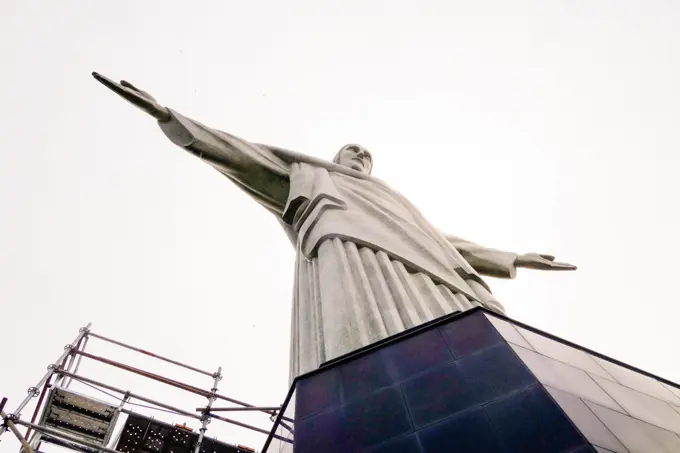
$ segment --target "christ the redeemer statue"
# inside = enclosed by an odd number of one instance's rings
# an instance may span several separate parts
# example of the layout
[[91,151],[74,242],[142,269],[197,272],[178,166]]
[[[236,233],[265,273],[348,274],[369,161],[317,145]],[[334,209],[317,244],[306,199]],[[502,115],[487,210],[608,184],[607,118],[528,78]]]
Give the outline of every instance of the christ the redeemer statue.
[[482,306],[502,314],[503,310],[480,275],[513,279],[519,267],[549,270],[575,270],[575,266],[554,261],[554,257],[530,253],[521,255],[487,248],[440,232],[404,197],[371,174],[373,156],[360,145],[345,145],[330,162],[270,146],[252,143],[221,131],[210,128],[158,104],[152,96],[124,81],[117,83],[93,72],[97,80],[156,119],[163,133],[174,143],[209,164],[232,181],[277,218],[297,251],[292,316],[290,371],[293,377],[317,368],[321,363],[451,312]]

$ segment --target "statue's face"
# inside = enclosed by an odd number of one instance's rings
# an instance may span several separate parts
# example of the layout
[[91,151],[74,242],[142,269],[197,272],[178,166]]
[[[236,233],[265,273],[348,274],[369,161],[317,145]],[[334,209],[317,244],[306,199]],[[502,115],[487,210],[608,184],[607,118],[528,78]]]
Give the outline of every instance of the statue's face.
[[350,144],[344,146],[337,154],[334,160],[337,164],[368,174],[370,174],[373,164],[372,155],[366,149],[359,145],[354,144]]

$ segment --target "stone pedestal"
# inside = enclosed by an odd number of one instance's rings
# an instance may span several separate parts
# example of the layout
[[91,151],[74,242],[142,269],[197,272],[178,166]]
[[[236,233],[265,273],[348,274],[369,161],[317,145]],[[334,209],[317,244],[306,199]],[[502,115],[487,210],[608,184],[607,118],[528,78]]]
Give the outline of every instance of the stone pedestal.
[[680,452],[680,387],[545,333],[481,309],[442,318],[326,364],[320,369],[296,379],[286,402],[284,416],[295,421],[276,425],[275,434],[293,440],[292,444],[273,439],[265,445],[265,452],[325,453],[491,453]]

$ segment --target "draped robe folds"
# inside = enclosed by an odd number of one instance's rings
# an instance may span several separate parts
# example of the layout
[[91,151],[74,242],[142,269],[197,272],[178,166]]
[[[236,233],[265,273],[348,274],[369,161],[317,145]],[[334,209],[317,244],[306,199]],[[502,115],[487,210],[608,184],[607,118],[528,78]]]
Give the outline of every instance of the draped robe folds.
[[290,368],[291,378],[317,368],[322,363],[412,327],[452,312],[481,305],[499,312],[504,311],[478,273],[507,278],[514,278],[516,254],[487,248],[442,233],[431,225],[409,201],[377,178],[333,163],[274,147],[251,143],[226,133],[211,129],[171,110],[171,121],[159,123],[164,133],[175,143],[213,166],[276,216],[296,249],[296,261],[292,319]]

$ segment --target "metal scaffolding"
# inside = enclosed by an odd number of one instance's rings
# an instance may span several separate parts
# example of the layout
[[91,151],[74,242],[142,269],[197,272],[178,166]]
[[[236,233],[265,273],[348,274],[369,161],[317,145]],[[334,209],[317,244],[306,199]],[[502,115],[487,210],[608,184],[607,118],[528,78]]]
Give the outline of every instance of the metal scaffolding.
[[[218,415],[213,412],[259,412],[269,415],[268,424],[277,416],[293,424],[291,419],[279,414],[280,406],[256,406],[219,394],[217,385],[222,378],[222,367],[212,373],[93,332],[89,324],[81,329],[74,341],[64,347],[64,351],[48,368],[46,373],[34,386],[29,388],[27,397],[9,414],[5,412],[6,397],[0,403],[0,437],[7,431],[11,431],[21,444],[20,453],[36,453],[43,441],[85,453],[131,453],[130,449],[122,452],[117,449],[123,438],[123,431],[127,426],[119,427],[118,436],[113,436],[120,413],[142,420],[152,420],[129,409],[125,405],[141,405],[133,400],[148,404],[147,408],[160,410],[198,420],[202,423],[197,436],[184,425],[167,426],[175,433],[182,429],[181,437],[192,444],[186,453],[200,453],[207,450],[205,442],[210,442],[213,450],[240,452],[255,452],[253,448],[216,442],[204,436],[212,419],[267,435],[272,431]],[[207,405],[191,411],[173,406],[80,374],[79,369],[83,358],[105,364],[193,394],[201,395],[207,399]],[[212,378],[212,387],[207,390],[104,357],[98,356],[85,351],[90,339],[96,339]],[[74,381],[79,382],[110,395],[106,391],[120,394],[118,407],[72,392],[69,388]],[[39,399],[29,421],[22,419],[21,413],[34,397]],[[232,403],[235,407],[212,407],[216,400]],[[291,443],[288,439],[273,433],[274,437],[284,442]],[[27,427],[25,435],[19,431],[18,426]]]

